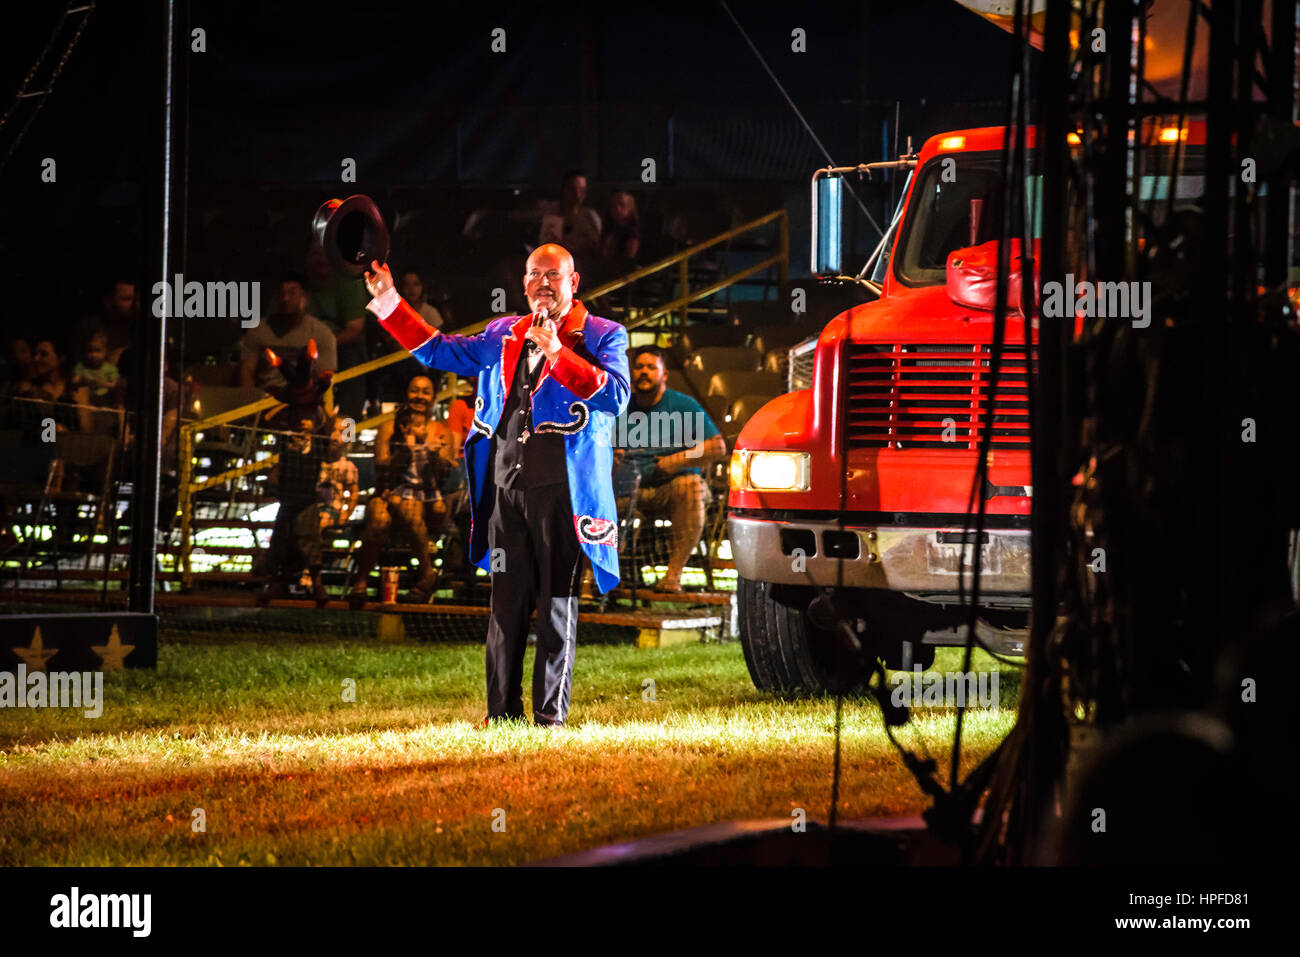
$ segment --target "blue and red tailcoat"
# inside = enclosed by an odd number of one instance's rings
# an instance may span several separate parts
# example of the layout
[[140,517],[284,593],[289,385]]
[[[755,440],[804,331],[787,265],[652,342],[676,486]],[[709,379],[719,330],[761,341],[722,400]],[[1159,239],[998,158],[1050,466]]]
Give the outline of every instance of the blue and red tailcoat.
[[[589,314],[580,301],[574,300],[558,334],[564,347],[554,361],[547,360],[531,399],[534,432],[559,432],[565,436],[566,464],[576,537],[592,566],[600,591],[609,592],[619,581],[616,507],[612,482],[612,440],[615,418],[624,411],[629,398],[628,335],[623,325]],[[471,500],[471,562],[489,572],[488,525],[495,498],[490,441],[498,424],[533,315],[504,317],[492,321],[480,335],[464,336],[437,333],[402,299],[394,311],[379,323],[423,365],[479,380],[472,426],[464,447]]]

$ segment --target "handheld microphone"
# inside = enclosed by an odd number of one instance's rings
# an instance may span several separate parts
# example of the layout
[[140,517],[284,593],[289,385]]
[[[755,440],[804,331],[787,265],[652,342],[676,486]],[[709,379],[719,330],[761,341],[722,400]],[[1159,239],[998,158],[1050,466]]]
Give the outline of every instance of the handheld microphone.
[[537,310],[537,313],[531,325],[534,326],[541,326],[548,317],[549,311],[547,307],[543,306]]

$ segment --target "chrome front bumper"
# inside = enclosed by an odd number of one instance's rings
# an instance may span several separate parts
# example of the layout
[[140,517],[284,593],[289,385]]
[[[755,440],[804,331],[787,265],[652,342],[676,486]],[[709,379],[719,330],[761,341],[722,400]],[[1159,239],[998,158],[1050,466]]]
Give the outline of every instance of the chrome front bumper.
[[[957,593],[959,572],[964,568],[964,588],[970,589],[975,546],[963,543],[961,527],[936,528],[860,525],[841,526],[829,521],[777,521],[733,516],[728,519],[732,555],[738,574],[752,580],[785,584],[878,589],[900,592]],[[982,545],[980,591],[984,594],[1028,594],[1030,590],[1030,533],[1026,529],[986,529]],[[802,547],[803,555],[792,552]]]

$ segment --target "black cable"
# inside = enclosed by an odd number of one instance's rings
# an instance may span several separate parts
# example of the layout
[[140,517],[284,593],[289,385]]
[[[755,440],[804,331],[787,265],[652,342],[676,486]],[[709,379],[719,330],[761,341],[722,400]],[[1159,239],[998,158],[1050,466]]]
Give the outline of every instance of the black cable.
[[[968,501],[967,517],[978,494],[978,506],[974,531],[971,593],[962,671],[968,673],[971,667],[978,617],[983,540],[987,511],[987,498],[979,492],[984,488],[988,471],[988,459],[991,452],[995,409],[1005,335],[1012,232],[1015,214],[1023,214],[1023,183],[1016,177],[1017,167],[1023,174],[1023,100],[1025,95],[1019,46],[1022,42],[1025,24],[1023,0],[1016,0],[1013,28],[1008,48],[1009,90],[1000,166],[1003,188],[1002,220],[998,243],[992,344],[989,353],[989,373],[976,472]],[[949,777],[949,790],[955,793],[959,786],[960,752],[965,710],[965,698],[958,704]],[[963,547],[971,541],[968,522],[963,530]],[[959,594],[964,575],[959,561]],[[1015,148],[1012,142],[1012,129],[1017,123]],[[1031,251],[1021,249],[1022,258]]]
[[[47,82],[46,90],[40,94],[34,107],[16,136],[14,141],[0,158],[0,171],[2,171],[19,146],[26,133],[52,93],[55,83],[82,34],[94,8],[94,0],[86,0],[84,7],[75,12],[83,13],[81,20]],[[24,79],[13,102],[0,121],[0,131],[23,99],[26,88],[43,64],[56,39],[73,10],[70,2],[61,16],[39,58]]]
[[[786,101],[825,158],[829,166],[837,165],[824,145],[789,95],[733,13],[725,0],[719,0],[722,7]],[[853,197],[858,206],[879,235],[884,235],[884,231],[872,216],[859,196],[849,183],[845,181],[845,186]]]

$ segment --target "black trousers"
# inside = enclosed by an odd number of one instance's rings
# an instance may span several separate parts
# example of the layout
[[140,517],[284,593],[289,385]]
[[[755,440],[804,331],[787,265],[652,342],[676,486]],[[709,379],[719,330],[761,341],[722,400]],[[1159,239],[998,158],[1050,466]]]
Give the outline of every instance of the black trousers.
[[489,524],[489,555],[491,562],[491,611],[486,644],[486,680],[489,717],[523,718],[522,687],[523,664],[532,613],[536,607],[537,650],[533,673],[532,701],[534,721],[539,724],[564,724],[569,709],[576,644],[578,607],[577,591],[581,556],[567,483],[555,483],[527,489],[496,489],[495,506]]

